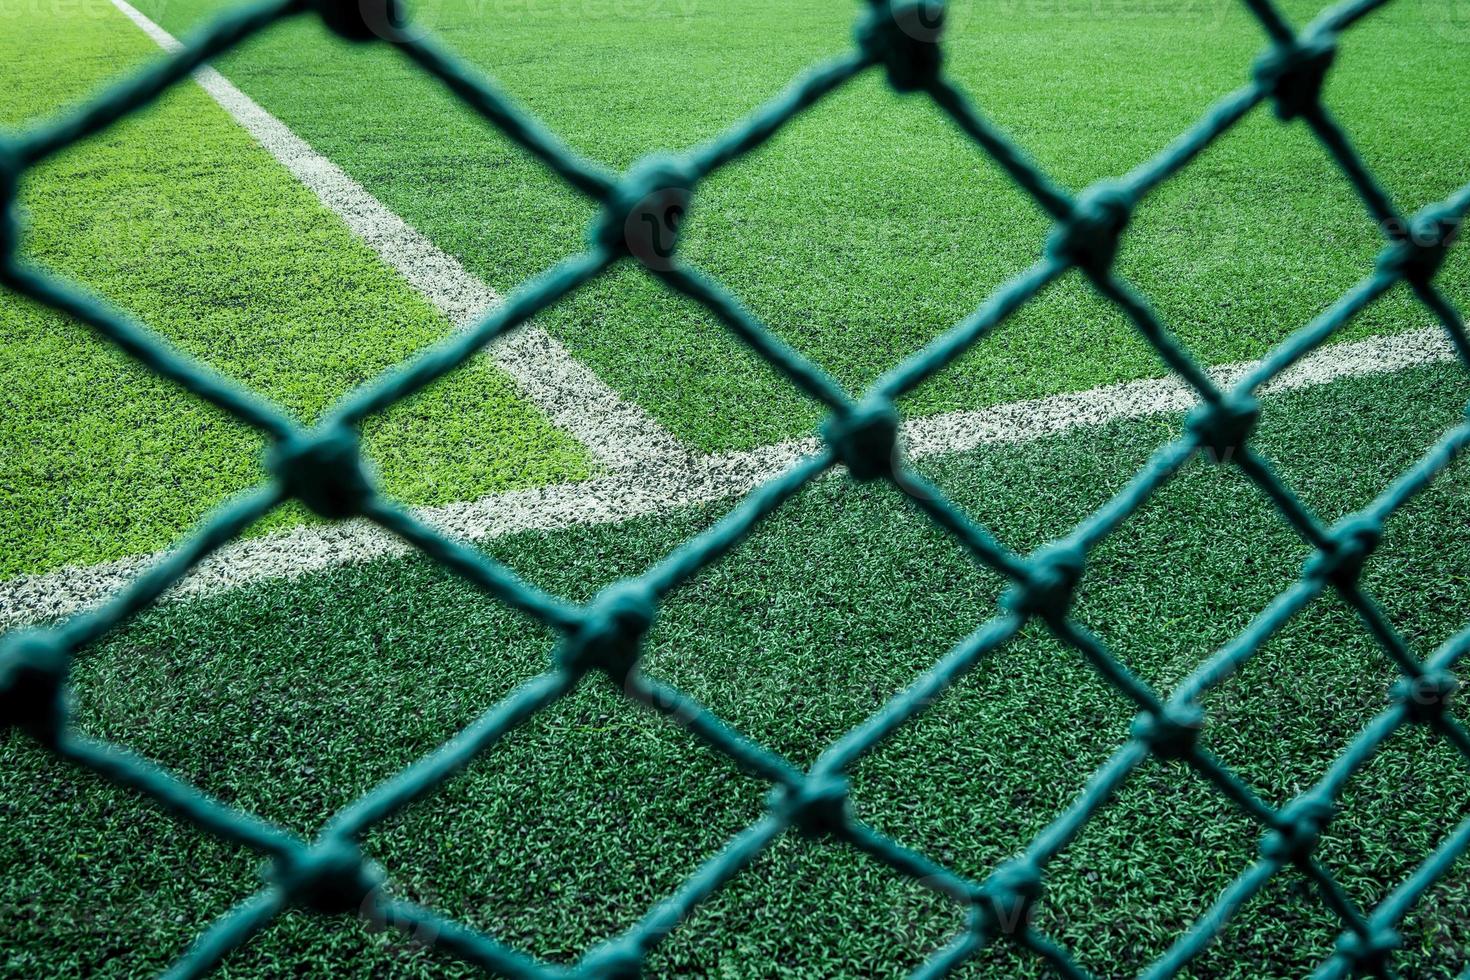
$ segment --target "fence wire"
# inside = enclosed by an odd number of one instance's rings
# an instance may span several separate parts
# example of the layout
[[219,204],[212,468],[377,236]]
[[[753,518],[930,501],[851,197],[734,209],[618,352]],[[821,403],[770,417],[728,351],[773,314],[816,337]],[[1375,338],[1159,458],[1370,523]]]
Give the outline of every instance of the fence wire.
[[[1050,864],[1138,766],[1151,756],[1190,767],[1262,828],[1259,856],[1144,974],[1174,976],[1284,867],[1299,869],[1343,926],[1334,950],[1314,976],[1392,975],[1398,923],[1470,845],[1470,816],[1373,909],[1359,909],[1313,852],[1345,784],[1401,725],[1427,725],[1470,761],[1470,735],[1445,709],[1458,684],[1451,671],[1470,646],[1470,628],[1421,659],[1358,583],[1388,518],[1443,471],[1470,440],[1470,417],[1454,426],[1364,509],[1326,526],[1249,445],[1261,408],[1254,394],[1396,286],[1408,287],[1446,330],[1463,364],[1470,366],[1464,320],[1434,281],[1470,203],[1470,184],[1409,219],[1401,215],[1320,99],[1340,35],[1390,0],[1342,1],[1297,31],[1270,0],[1242,0],[1269,38],[1245,85],[1221,99],[1162,152],[1122,177],[1069,195],[987,120],[943,72],[943,6],[931,0],[866,0],[850,52],[816,66],[724,135],[687,153],[649,156],[619,176],[579,157],[488,81],[405,21],[394,0],[268,0],[223,15],[168,57],[110,89],[81,110],[25,135],[0,136],[0,280],[12,290],[85,323],[143,364],[267,436],[269,481],[218,509],[185,540],[106,604],[59,623],[0,636],[0,722],[26,731],[54,753],[147,796],[209,834],[264,854],[263,887],[206,929],[166,975],[203,975],[289,906],[390,922],[469,962],[513,978],[639,976],[654,945],[786,831],[853,847],[965,908],[967,928],[914,972],[940,977],[995,942],[1015,943],[1069,978],[1090,975],[1031,921]],[[196,69],[282,20],[313,14],[344,39],[393,46],[600,208],[583,251],[540,273],[479,322],[351,391],[312,427],[170,346],[155,333],[76,287],[18,260],[17,186],[29,168],[149,104]],[[366,518],[405,540],[487,593],[550,626],[561,636],[547,666],[453,738],[336,813],[310,842],[228,805],[120,746],[87,738],[68,724],[64,692],[76,653],[151,603],[208,555],[290,498],[328,519]],[[443,536],[379,493],[359,454],[359,423],[453,371],[483,348],[623,260],[637,262],[665,286],[698,302],[795,385],[831,410],[821,428],[825,448],[772,479],[642,574],[614,582],[582,606],[540,590],[481,552]],[[704,178],[762,145],[804,110],[868,70],[882,71],[895,91],[926,96],[1055,221],[1042,258],[967,317],[879,378],[859,400],[762,324],[733,296],[674,253],[678,222]],[[525,720],[572,691],[589,672],[606,675],[621,690],[772,785],[766,814],[739,833],[633,927],[568,967],[546,963],[421,906],[386,895],[383,872],[360,851],[362,832],[428,794]],[[641,646],[664,597],[714,562],[812,479],[841,465],[857,481],[885,480],[1010,584],[993,616],[865,721],[826,748],[808,771],[729,728],[707,708],[637,669]],[[1127,485],[1077,527],[1029,555],[1014,554],[903,460],[895,402],[954,360],[1071,268],[1122,310],[1157,353],[1199,396],[1182,435],[1156,451]],[[1138,203],[1264,102],[1285,125],[1300,120],[1339,166],[1386,239],[1374,268],[1323,313],[1291,335],[1232,388],[1221,389],[1112,266]],[[1081,794],[1016,856],[976,881],[886,837],[851,813],[845,771],[1032,620],[1039,620],[1139,710],[1128,738],[1091,776]],[[1197,453],[1244,473],[1313,550],[1298,579],[1168,695],[1153,690],[1068,612],[1090,552]],[[1390,701],[1311,788],[1277,810],[1198,743],[1206,720],[1199,698],[1232,674],[1297,612],[1331,588],[1353,608],[1401,674]]]

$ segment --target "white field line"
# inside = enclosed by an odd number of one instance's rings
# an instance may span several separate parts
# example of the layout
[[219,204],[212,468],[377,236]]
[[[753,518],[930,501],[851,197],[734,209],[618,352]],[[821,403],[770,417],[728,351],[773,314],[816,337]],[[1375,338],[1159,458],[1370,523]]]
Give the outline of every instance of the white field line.
[[[284,167],[460,330],[472,324],[501,301],[497,293],[402,220],[345,173],[212,68],[202,68],[194,74],[195,81]],[[601,464],[612,470],[640,469],[652,464],[675,465],[688,455],[676,438],[639,407],[623,400],[543,329],[529,325],[496,343],[487,351],[496,364],[515,381],[523,395],[546,413],[554,424],[578,439]],[[180,42],[124,0],[112,0],[115,6],[167,52],[179,51]]]
[[[473,502],[417,509],[418,516],[440,530],[463,540],[478,541],[526,531],[545,531],[620,521],[744,494],[820,447],[812,438],[687,461],[682,469],[657,467],[585,481],[494,495]],[[904,450],[911,458],[974,450],[985,445],[1023,443],[1109,422],[1187,410],[1196,399],[1182,381],[1171,377],[1110,385],[1086,391],[910,420],[903,427]],[[170,600],[215,594],[260,581],[291,577],[409,551],[397,539],[360,520],[332,526],[308,526],[233,543],[213,554],[165,595]],[[161,556],[157,554],[86,567],[74,567],[0,582],[0,629],[77,612],[106,600]],[[1325,385],[1344,378],[1385,374],[1453,359],[1453,352],[1441,330],[1429,329],[1325,348],[1315,352],[1264,389],[1267,394]],[[1226,383],[1254,367],[1253,362],[1215,368],[1211,374]]]

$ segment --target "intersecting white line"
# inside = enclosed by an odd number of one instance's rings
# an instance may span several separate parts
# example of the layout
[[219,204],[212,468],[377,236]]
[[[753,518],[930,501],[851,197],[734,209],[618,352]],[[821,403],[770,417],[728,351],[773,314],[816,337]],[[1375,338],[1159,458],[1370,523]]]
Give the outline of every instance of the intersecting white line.
[[[460,330],[475,323],[501,301],[496,292],[400,218],[343,171],[213,69],[205,67],[194,73],[195,80],[225,111],[331,211]],[[579,440],[607,470],[635,470],[654,465],[678,465],[688,454],[676,438],[640,407],[622,399],[542,328],[528,325],[493,344],[486,353],[515,381],[522,394],[547,414],[552,423]],[[124,0],[111,2],[165,51],[179,51],[181,42]]]
[[[816,440],[803,438],[747,451],[704,457],[685,457],[684,465],[619,472],[586,482],[560,484],[488,496],[477,501],[416,509],[421,518],[444,533],[472,542],[528,531],[546,531],[621,521],[743,495],[820,447]],[[909,420],[902,429],[905,452],[915,458],[972,450],[986,445],[1023,443],[1120,420],[1184,411],[1196,403],[1195,395],[1180,379],[1169,377],[1104,386],[1091,390]],[[408,552],[406,545],[364,521],[325,526],[312,525],[232,543],[206,559],[164,597],[168,600],[209,595],[272,579],[285,578]],[[0,629],[77,612],[106,600],[161,555],[156,554],[85,567],[71,567],[0,582]],[[1263,389],[1265,394],[1310,388],[1348,378],[1386,374],[1454,359],[1453,349],[1440,329],[1422,330],[1319,349]],[[1250,362],[1214,368],[1210,374],[1226,384],[1255,367]]]
[[[415,510],[422,519],[447,534],[472,542],[527,531],[546,531],[620,521],[743,495],[820,447],[815,439],[794,440],[747,451],[696,457],[639,407],[623,401],[543,330],[527,327],[490,350],[496,361],[557,424],[583,442],[607,466],[608,474],[594,479],[492,495],[476,501]],[[469,325],[500,301],[496,293],[431,243],[214,70],[206,68],[195,73],[196,81],[280,162],[458,327]],[[988,444],[1022,443],[1119,420],[1183,411],[1195,404],[1195,394],[1178,378],[1168,377],[1103,386],[1092,390],[914,419],[903,423],[904,452],[915,458],[972,450]],[[248,585],[409,552],[407,546],[364,521],[325,526],[311,525],[235,542],[214,553],[165,595],[167,600],[210,595]],[[161,557],[158,553],[89,566],[74,566],[0,582],[0,629],[79,612],[106,600]],[[1454,359],[1454,352],[1440,329],[1425,329],[1317,350],[1264,389],[1266,394],[1325,385],[1341,379],[1389,373]],[[111,1],[165,50],[177,51],[180,43],[124,0]],[[1225,384],[1251,370],[1255,361],[1213,368],[1212,375]]]

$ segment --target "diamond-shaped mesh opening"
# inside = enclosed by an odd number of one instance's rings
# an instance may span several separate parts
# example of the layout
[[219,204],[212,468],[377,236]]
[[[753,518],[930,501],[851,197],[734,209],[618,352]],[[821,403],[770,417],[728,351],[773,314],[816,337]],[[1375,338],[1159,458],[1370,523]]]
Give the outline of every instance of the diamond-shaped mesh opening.
[[1388,689],[1399,674],[1354,614],[1340,599],[1327,595],[1299,614],[1236,673],[1202,698],[1212,723],[1202,736],[1201,743],[1273,805],[1281,805],[1310,786],[1323,773],[1363,727],[1388,704]]
[[1401,954],[1404,973],[1411,975],[1432,976],[1446,971],[1445,963],[1460,963],[1470,959],[1470,932],[1462,915],[1456,913],[1470,902],[1470,884],[1462,873],[1440,879],[1424,895],[1420,902],[1405,916],[1403,933],[1414,938]]
[[[1310,976],[1314,968],[1331,953],[1341,924],[1332,911],[1323,904],[1311,880],[1290,868],[1273,877],[1260,892],[1242,904],[1222,931],[1220,938],[1194,961],[1190,975],[1239,979],[1262,976]],[[1201,907],[1199,914],[1208,914],[1210,910]]]
[[[710,179],[680,247],[686,258],[720,278],[765,325],[856,392],[973,310],[982,299],[1036,261],[1047,226],[1047,216],[933,106],[889,92],[880,77],[866,77],[832,95],[774,138],[769,149]],[[1015,374],[1015,367],[1003,364],[985,372],[962,362],[955,369],[985,397],[985,376]],[[876,133],[866,122],[876,111],[888,122]],[[1027,311],[1022,315],[1040,325],[1046,318]]]
[[433,798],[370,832],[368,848],[395,869],[394,882],[413,900],[538,957],[571,965],[587,950],[634,927],[658,897],[668,893],[761,812],[765,787],[658,717],[634,705],[609,683],[590,682],[512,733]]
[[[678,687],[743,733],[802,764],[810,764],[829,745],[931,667],[933,645],[954,645],[972,630],[973,611],[993,606],[1004,580],[976,566],[962,548],[883,487],[852,487],[834,479],[813,483],[784,509],[780,523],[759,528],[722,562],[701,575],[667,603],[649,640],[643,666],[650,676]],[[850,652],[842,659],[817,653],[838,646]],[[866,539],[864,529],[882,527],[882,536]],[[884,595],[882,603],[864,597]]]
[[[1139,206],[1118,259],[1118,272],[1136,285],[1194,356],[1205,363],[1226,363],[1259,357],[1333,302],[1359,279],[1382,245],[1382,236],[1364,214],[1363,205],[1307,129],[1283,129],[1268,113],[1248,117]],[[1392,296],[1343,329],[1340,340],[1426,325],[1420,307]],[[1304,227],[1321,236],[1317,248],[1301,248]]]
[[228,910],[238,897],[257,885],[255,856],[177,820],[150,801],[95,774],[56,764],[51,754],[17,733],[0,734],[0,750],[8,761],[0,770],[0,793],[15,803],[0,808],[7,833],[0,835],[0,858],[7,870],[0,922],[7,940],[0,970],[10,976],[131,974],[156,975],[216,916]]
[[[980,444],[975,452],[916,460],[913,468],[996,538],[1018,553],[1027,553],[1045,545],[1055,534],[1057,525],[1070,526],[1079,523],[1128,485],[1131,478],[1159,447],[1179,434],[1178,416],[1152,415],[1097,426],[1082,424],[1070,431],[1050,436],[1052,419],[1021,437],[1011,436]],[[1064,408],[1057,415],[1056,429],[1068,429],[1066,422],[1090,422],[1086,409]],[[999,417],[1000,427],[1018,417],[1025,419],[1029,405]],[[967,563],[982,568],[988,568],[970,552]],[[913,513],[917,505],[911,500],[904,508]],[[1081,590],[1092,588],[1085,575]]]
[[[786,438],[794,431],[808,431],[822,418],[822,406],[785,383],[768,362],[722,328],[718,318],[698,303],[670,292],[635,268],[617,267],[539,320],[577,358],[618,391],[637,393],[637,402],[668,423],[675,435],[698,451],[749,450]],[[718,219],[707,219],[696,210],[680,230],[695,239],[719,234]],[[700,378],[698,386],[688,383],[691,376]]]
[[[845,848],[833,848],[785,837],[724,890],[694,912],[689,921],[650,957],[648,972],[658,975],[697,973],[779,976],[903,976],[964,927],[963,909],[921,882],[897,875],[874,860]],[[857,807],[867,809],[860,797]]]
[[[1313,509],[1323,521],[1336,521],[1366,506],[1430,448],[1447,428],[1458,422],[1469,389],[1464,373],[1454,365],[1432,365],[1395,372],[1391,378],[1346,378],[1326,389],[1284,392],[1279,396],[1282,410],[1264,413],[1256,447],[1305,505]],[[1422,495],[1407,501],[1398,513],[1406,519],[1389,524],[1379,557],[1387,559],[1394,550],[1388,540],[1424,523],[1411,515],[1426,512],[1428,501],[1450,499],[1463,483],[1463,463],[1456,462],[1425,489]],[[1364,570],[1365,584],[1393,561],[1372,561]],[[1351,417],[1362,425],[1323,427],[1321,419]],[[1454,526],[1432,528],[1432,533],[1449,541],[1455,530]],[[1296,560],[1300,546],[1283,562]]]
[[1033,918],[1035,926],[1062,943],[1088,971],[1097,976],[1138,975],[1169,946],[1173,939],[1208,908],[1218,890],[1255,855],[1251,821],[1195,774],[1176,764],[1166,765],[1150,761],[1141,766],[1113,799],[1097,813],[1075,841],[1048,869],[1047,891]]
[[[1452,556],[1470,537],[1470,470],[1462,459],[1452,464],[1426,492],[1408,503],[1400,512],[1401,518],[1389,527],[1381,547],[1381,555],[1364,573],[1364,589],[1379,599],[1385,614],[1413,648],[1431,650],[1447,641],[1461,626],[1470,608],[1470,582],[1454,564]],[[1462,386],[1446,384],[1438,391],[1424,392],[1425,401],[1436,395],[1445,400],[1463,392]],[[1464,720],[1465,702],[1450,702],[1450,712]]]
[[[1416,870],[1422,859],[1448,837],[1465,818],[1464,795],[1470,788],[1470,770],[1458,753],[1430,731],[1414,727],[1396,734],[1343,788],[1339,814],[1324,834],[1318,857],[1337,877],[1347,895],[1363,907],[1373,907]],[[1460,940],[1465,940],[1465,924],[1454,908],[1425,903],[1421,926],[1434,928],[1436,917],[1444,928],[1455,922]],[[1466,866],[1456,865],[1441,880],[1447,889],[1463,888],[1470,879]],[[1422,937],[1405,932],[1406,947],[1418,946]]]
[[[1395,168],[1388,158],[1400,154],[1420,155],[1435,143],[1436,133],[1417,124],[1416,119],[1431,118],[1470,98],[1470,78],[1463,72],[1465,43],[1470,42],[1470,18],[1461,4],[1420,2],[1387,4],[1343,36],[1338,65],[1327,85],[1327,97],[1347,132],[1375,132],[1387,137],[1387,141],[1367,140],[1361,148],[1365,163],[1392,194],[1416,207],[1452,192],[1459,182],[1457,175],[1427,167]],[[1427,25],[1432,44],[1397,44],[1389,39],[1406,30],[1422,30]],[[1445,275],[1441,287],[1458,298],[1464,298],[1467,281],[1461,277]],[[1396,44],[1396,57],[1386,60],[1379,54],[1383,43]],[[1425,91],[1418,91],[1417,79],[1435,77],[1439,83]]]
[[945,690],[925,713],[852,767],[854,790],[864,801],[864,813],[875,827],[899,841],[968,874],[980,876],[1017,852],[1074,799],[1095,767],[1105,761],[1114,744],[1127,736],[1131,709],[1085,660],[1035,626]]
[[[1255,612],[1295,578],[1300,566],[1291,559],[1299,543],[1264,498],[1242,474],[1195,459],[1130,518],[1124,531],[1105,540],[1090,556],[1089,570],[1078,593],[1076,615],[1115,650],[1121,660],[1159,690],[1167,690],[1194,670],[1203,658],[1248,625]],[[1237,532],[1222,538],[1219,527],[1231,527]]]
[[[484,932],[377,889],[356,841],[444,784],[482,753],[599,674],[774,788],[765,810],[620,936],[578,961],[586,975],[635,974],[678,923],[793,831],[829,846],[810,850],[922,883],[967,906],[965,931],[923,962],[922,975],[944,974],[994,947],[1014,948],[1067,973],[1082,972],[1075,955],[1031,916],[1052,868],[1126,786],[1137,787],[1153,757],[1169,761],[1267,835],[1259,858],[1148,964],[1153,976],[1183,972],[1289,862],[1301,868],[1345,930],[1322,972],[1385,971],[1400,945],[1398,928],[1429,886],[1445,878],[1470,839],[1470,824],[1457,824],[1402,883],[1364,909],[1350,901],[1314,851],[1352,772],[1368,764],[1404,725],[1418,725],[1470,760],[1470,736],[1445,710],[1470,633],[1460,633],[1434,651],[1413,650],[1376,612],[1360,582],[1388,520],[1470,442],[1470,424],[1459,419],[1366,506],[1328,527],[1251,448],[1260,390],[1392,290],[1411,289],[1468,358],[1461,316],[1435,286],[1441,256],[1470,206],[1469,184],[1421,215],[1408,238],[1391,232],[1408,225],[1320,100],[1338,38],[1384,3],[1346,0],[1299,32],[1270,0],[1245,3],[1269,39],[1242,88],[1213,105],[1181,138],[1125,176],[1073,194],[1028,160],[944,73],[936,6],[869,0],[855,47],[805,74],[791,89],[709,144],[614,175],[573,153],[430,38],[367,16],[359,4],[317,0],[310,6],[341,35],[391,45],[447,86],[600,209],[584,250],[541,274],[478,324],[347,394],[314,429],[303,430],[289,410],[185,357],[152,332],[57,278],[14,259],[13,186],[28,168],[138,109],[215,55],[308,8],[291,0],[270,0],[226,15],[166,60],[122,83],[76,115],[0,143],[0,281],[16,292],[84,321],[145,365],[269,437],[272,480],[228,504],[110,604],[48,628],[5,634],[0,652],[4,717],[56,752],[162,801],[194,825],[270,858],[267,884],[208,928],[178,964],[189,975],[205,971],[292,908],[327,915],[388,909],[400,925],[430,924],[433,944],[475,964],[516,976],[546,976],[552,969]],[[392,532],[491,596],[561,634],[550,662],[456,734],[330,816],[311,842],[241,812],[139,758],[119,756],[70,727],[61,705],[74,656],[156,599],[167,585],[290,497],[330,520],[361,516]],[[355,428],[461,366],[484,346],[632,256],[667,287],[695,299],[807,396],[830,408],[821,449],[768,482],[636,577],[619,579],[583,604],[522,580],[507,565],[450,538],[382,495],[362,471]],[[720,285],[637,231],[640,217],[766,141],[805,108],[871,69],[900,92],[924,93],[1056,221],[1040,262],[996,291],[977,311],[884,375],[857,402],[819,366],[784,344]],[[808,770],[732,729],[699,703],[637,671],[644,641],[668,595],[726,556],[741,537],[839,462],[858,480],[886,480],[1010,585],[992,616],[874,714],[831,744]],[[1076,527],[1056,524],[1045,547],[1019,555],[896,455],[896,400],[920,387],[1057,279],[1079,269],[1202,401],[1181,436],[1155,451],[1120,490]],[[1255,109],[1269,103],[1281,120],[1308,127],[1389,239],[1366,277],[1226,389],[1211,378],[1113,263],[1129,217],[1142,199]],[[848,805],[848,768],[933,704],[937,695],[1028,627],[1044,625],[1139,710],[1127,740],[1092,773],[1080,795],[1008,861],[982,875],[967,875],[879,833]],[[1256,482],[1313,552],[1300,577],[1170,691],[1155,690],[1071,613],[1089,554],[1202,450]],[[1359,609],[1403,678],[1389,706],[1356,735],[1321,781],[1278,811],[1200,744],[1202,696],[1230,678],[1294,617],[1330,588]],[[1131,823],[1157,833],[1150,809]]]
[[430,562],[407,561],[343,568],[289,583],[265,583],[188,603],[160,605],[106,638],[77,666],[72,721],[78,733],[119,744],[159,764],[232,806],[307,834],[340,807],[455,733],[539,670],[548,635],[535,624],[480,595]]

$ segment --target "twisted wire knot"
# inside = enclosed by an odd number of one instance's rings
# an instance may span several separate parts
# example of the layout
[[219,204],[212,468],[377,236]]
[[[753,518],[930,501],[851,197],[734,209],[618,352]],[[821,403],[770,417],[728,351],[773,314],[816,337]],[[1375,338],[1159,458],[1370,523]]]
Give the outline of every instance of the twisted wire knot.
[[1460,684],[1456,676],[1446,671],[1432,671],[1415,678],[1402,678],[1393,685],[1391,696],[1405,708],[1407,717],[1414,723],[1422,724],[1431,722],[1443,716],[1451,698],[1458,692]]
[[636,162],[604,201],[602,211],[591,227],[590,241],[618,256],[631,256],[652,270],[667,271],[673,267],[680,229],[689,206],[697,177],[686,163],[672,156],[655,154]]
[[778,785],[768,794],[767,803],[772,813],[786,821],[805,837],[814,838],[827,834],[838,834],[847,824],[849,784],[847,777],[834,774],[819,773],[810,775],[795,786]]
[[14,207],[19,187],[19,179],[22,168],[17,154],[8,140],[0,139],[0,264],[7,264],[19,243],[19,226]]
[[1193,751],[1204,723],[1204,711],[1199,705],[1191,703],[1168,703],[1158,712],[1144,711],[1135,716],[1131,726],[1132,737],[1146,744],[1154,756],[1164,761],[1171,761],[1187,758]]
[[1248,394],[1229,393],[1217,403],[1204,403],[1191,410],[1185,425],[1196,437],[1198,443],[1213,463],[1227,462],[1237,457],[1259,423],[1260,403],[1256,398]]
[[1271,93],[1275,103],[1275,114],[1283,121],[1290,121],[1312,110],[1318,105],[1325,78],[1336,57],[1336,39],[1331,33],[1323,32],[1300,37],[1290,42],[1278,44],[1257,58],[1253,67],[1253,77]]
[[621,684],[637,663],[643,640],[656,615],[657,603],[650,587],[640,580],[618,581],[602,590],[583,610],[580,625],[563,640],[557,657],[563,667],[579,675],[593,669],[599,669],[615,682]]
[[1280,812],[1275,828],[1264,835],[1259,846],[1263,856],[1283,862],[1290,861],[1300,864],[1306,861],[1319,842],[1322,832],[1335,814],[1335,807],[1331,799],[1314,794],[1307,794],[1296,799]]
[[943,58],[940,42],[943,34],[945,17],[945,5],[937,0],[876,0],[856,28],[856,39],[861,49],[885,69],[888,82],[895,91],[905,93],[924,89],[938,77]]
[[1402,944],[1402,937],[1395,929],[1384,927],[1370,927],[1368,934],[1364,936],[1354,932],[1345,932],[1339,935],[1335,943],[1336,952],[1347,960],[1354,976],[1382,976],[1387,968],[1389,958]]
[[899,418],[891,402],[886,399],[866,398],[847,412],[829,416],[820,427],[822,435],[855,480],[867,481],[892,474],[897,459]]
[[329,838],[275,860],[269,865],[264,877],[285,892],[294,903],[324,915],[335,915],[361,910],[365,901],[385,879],[380,868],[366,860],[356,842],[342,838]]
[[267,467],[291,494],[319,516],[335,521],[360,514],[375,492],[361,457],[359,437],[353,429],[339,424],[291,435],[272,446],[267,455]]
[[308,0],[309,6],[332,32],[344,39],[356,43],[368,42],[377,39],[391,40],[400,34],[406,22],[400,0]]
[[1462,219],[1442,204],[1434,204],[1425,208],[1411,218],[1406,228],[1396,229],[1394,239],[1379,255],[1378,266],[1383,271],[1400,277],[1416,286],[1427,287],[1437,275],[1445,260],[1449,249],[1457,237]]
[[1329,538],[1331,543],[1329,549],[1317,552],[1306,561],[1303,573],[1307,577],[1330,581],[1339,587],[1348,588],[1355,585],[1367,560],[1376,548],[1381,538],[1383,527],[1381,523],[1370,518],[1356,515],[1345,520],[1332,529]]
[[1095,278],[1105,276],[1113,264],[1136,202],[1136,196],[1122,185],[1111,181],[1103,181],[1084,190],[1077,198],[1068,217],[1056,225],[1050,233],[1047,244],[1048,253],[1080,268]]
[[637,980],[642,975],[646,953],[640,945],[629,938],[623,937],[603,944],[588,952],[578,964],[573,976],[590,980]]
[[1074,544],[1060,542],[1047,545],[1037,551],[1030,559],[1026,579],[1011,586],[1000,600],[1004,608],[1023,616],[1040,616],[1049,621],[1058,621],[1064,618],[1075,597],[1075,592],[1085,565],[1085,554],[1082,548]]
[[981,887],[978,925],[983,929],[995,931],[1007,936],[1013,936],[1027,929],[1031,913],[1043,890],[1042,871],[1035,863],[1027,859],[1018,859],[1003,863],[987,878]]
[[64,688],[71,662],[70,650],[55,633],[42,630],[19,630],[0,639],[0,726],[21,728],[46,745],[54,745],[65,720]]

